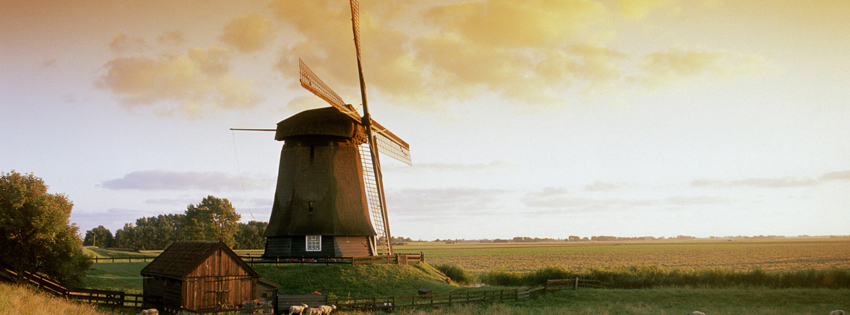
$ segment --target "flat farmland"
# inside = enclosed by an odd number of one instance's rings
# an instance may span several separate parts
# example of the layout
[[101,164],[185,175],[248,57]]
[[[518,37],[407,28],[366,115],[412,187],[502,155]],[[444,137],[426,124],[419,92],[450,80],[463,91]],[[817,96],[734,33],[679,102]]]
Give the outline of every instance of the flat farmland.
[[678,241],[577,242],[489,243],[461,243],[449,244],[433,242],[416,242],[394,247],[395,251],[401,253],[425,253],[427,263],[434,265],[446,264],[458,266],[473,272],[500,270],[523,272],[532,271],[545,267],[554,266],[577,270],[589,268],[613,268],[625,266],[659,265],[664,267],[697,269],[704,268],[717,268],[740,271],[759,269],[766,271],[787,271],[813,269],[850,268],[850,238],[789,238],[769,240],[700,240]]

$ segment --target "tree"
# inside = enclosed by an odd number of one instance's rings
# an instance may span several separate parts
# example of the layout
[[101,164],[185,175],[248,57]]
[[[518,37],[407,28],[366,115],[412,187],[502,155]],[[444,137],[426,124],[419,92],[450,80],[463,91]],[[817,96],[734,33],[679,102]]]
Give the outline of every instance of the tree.
[[145,217],[137,219],[136,224],[136,229],[138,240],[137,244],[138,248],[133,249],[165,249],[177,239],[177,230],[184,220],[185,215],[181,214],[167,214],[165,215],[159,215],[155,217]]
[[86,232],[83,242],[83,246],[97,246],[102,248],[109,247],[113,247],[113,234],[107,229],[101,225],[93,229]]
[[226,244],[232,248],[235,244],[235,236],[237,232],[237,223],[240,219],[241,215],[237,213],[227,198],[217,198],[211,195],[202,200],[197,206],[190,204],[187,208],[183,222],[178,228],[180,231],[181,239],[190,240],[222,240]]
[[236,244],[234,249],[262,249],[265,245],[265,239],[263,234],[268,225],[268,222],[251,221],[246,224],[244,223],[238,223],[238,231],[235,238]]
[[113,246],[119,248],[124,248],[126,249],[134,247],[135,239],[135,227],[130,223],[125,223],[124,227],[116,231],[113,240]]
[[[9,266],[20,275],[25,271],[44,274],[68,286],[73,286],[80,283],[92,261],[82,253],[82,242],[78,236],[78,226],[69,223],[69,219],[73,204],[65,195],[47,193],[48,186],[44,184],[43,180],[31,174],[23,175],[14,171],[8,174],[0,172],[0,246],[6,254],[0,256],[0,263]],[[23,281],[23,277],[18,277],[19,283]]]

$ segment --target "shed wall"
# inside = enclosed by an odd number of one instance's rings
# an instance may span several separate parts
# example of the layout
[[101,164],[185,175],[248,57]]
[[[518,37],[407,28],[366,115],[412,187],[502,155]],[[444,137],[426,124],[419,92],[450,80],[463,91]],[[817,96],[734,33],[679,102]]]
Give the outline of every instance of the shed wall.
[[240,304],[244,301],[254,299],[257,279],[253,277],[232,258],[221,250],[217,250],[214,254],[209,257],[187,276],[183,288],[183,305],[185,309],[198,310],[220,308],[229,308]]

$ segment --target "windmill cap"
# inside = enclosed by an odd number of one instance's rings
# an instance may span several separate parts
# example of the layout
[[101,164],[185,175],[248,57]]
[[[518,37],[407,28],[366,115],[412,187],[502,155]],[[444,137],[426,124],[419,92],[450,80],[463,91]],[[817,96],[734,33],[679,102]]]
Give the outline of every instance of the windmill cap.
[[305,110],[279,122],[276,129],[275,140],[282,141],[292,137],[301,136],[333,136],[347,138],[361,138],[365,137],[365,130],[363,126],[356,123],[349,117],[333,107],[326,107],[324,108]]

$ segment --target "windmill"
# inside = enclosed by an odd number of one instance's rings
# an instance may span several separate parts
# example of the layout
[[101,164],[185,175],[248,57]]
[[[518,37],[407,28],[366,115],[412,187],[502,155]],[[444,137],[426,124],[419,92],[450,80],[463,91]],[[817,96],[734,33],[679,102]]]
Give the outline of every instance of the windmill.
[[332,107],[304,111],[278,123],[275,139],[284,141],[275,200],[268,228],[265,233],[267,240],[265,257],[282,256],[329,257],[361,255],[392,255],[392,239],[388,223],[379,152],[411,165],[409,144],[372,119],[369,111],[361,62],[359,28],[359,5],[357,0],[350,0],[353,29],[363,112],[362,116],[328,86],[299,58],[300,80],[302,87],[329,103]]

